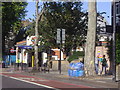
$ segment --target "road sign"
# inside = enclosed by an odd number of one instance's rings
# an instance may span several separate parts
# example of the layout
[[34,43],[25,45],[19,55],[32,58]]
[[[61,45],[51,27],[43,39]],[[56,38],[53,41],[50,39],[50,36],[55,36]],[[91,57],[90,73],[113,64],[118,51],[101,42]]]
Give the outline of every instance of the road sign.
[[57,29],[57,42],[58,44],[62,42],[63,43],[65,43],[65,29]]
[[15,51],[13,47],[11,50],[10,48],[10,53],[14,53],[16,50]]
[[62,29],[62,41],[65,41],[65,29]]
[[19,48],[24,49],[32,49],[34,47],[30,46],[18,46]]
[[57,43],[60,43],[61,39],[61,35],[60,37],[61,33],[61,29],[57,29]]
[[65,29],[57,29],[57,43],[60,44],[60,59],[58,63],[58,69],[60,72],[61,75],[61,53],[62,47],[62,43],[65,43]]

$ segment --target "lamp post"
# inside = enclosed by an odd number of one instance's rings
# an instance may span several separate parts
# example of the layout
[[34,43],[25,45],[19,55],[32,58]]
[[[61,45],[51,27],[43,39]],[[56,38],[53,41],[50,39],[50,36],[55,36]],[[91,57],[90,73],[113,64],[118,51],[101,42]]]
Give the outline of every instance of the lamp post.
[[112,21],[113,35],[113,80],[116,80],[116,6],[115,3],[116,5],[115,0],[112,0]]

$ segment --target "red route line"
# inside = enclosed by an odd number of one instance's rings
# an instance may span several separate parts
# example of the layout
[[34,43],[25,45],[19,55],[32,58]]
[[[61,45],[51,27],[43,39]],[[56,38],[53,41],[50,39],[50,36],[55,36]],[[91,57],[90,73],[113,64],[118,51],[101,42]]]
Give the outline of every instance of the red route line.
[[23,77],[23,78],[25,77],[30,78],[39,79],[42,80],[40,79],[44,80],[48,80],[46,79],[40,78],[32,76],[23,75],[19,74],[11,74],[13,75],[6,73],[0,73],[0,74],[12,76],[17,78],[18,77]]
[[[38,78],[33,76],[21,75],[21,74],[14,74],[14,75],[11,75],[12,74],[0,73],[0,74],[7,75],[7,76],[12,76],[13,77],[19,78],[20,77],[34,78],[34,79],[38,79],[38,80],[46,80],[46,81],[32,81],[32,80],[27,80],[27,81],[35,82],[41,84],[41,83],[45,85],[51,86],[56,88],[61,88],[61,87],[58,87],[61,86],[61,85],[64,86],[67,85],[68,87],[64,87],[64,88],[93,88],[89,86],[84,86],[84,85],[76,85],[76,84],[71,84],[71,83],[64,83],[65,82],[55,81],[55,80],[47,80],[48,79]],[[55,86],[55,83],[57,85],[58,84],[58,86]],[[50,81],[46,83],[46,81]],[[48,83],[48,84],[47,83]]]

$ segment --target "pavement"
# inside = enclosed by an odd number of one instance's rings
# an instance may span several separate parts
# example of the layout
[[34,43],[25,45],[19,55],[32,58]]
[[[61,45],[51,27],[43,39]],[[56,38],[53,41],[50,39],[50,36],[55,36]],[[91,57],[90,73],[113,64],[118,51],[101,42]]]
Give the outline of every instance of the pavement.
[[[101,76],[87,77],[71,77],[69,76],[67,71],[62,71],[60,75],[59,71],[56,71],[50,70],[49,74],[47,71],[46,73],[42,72],[31,72],[31,68],[30,67],[28,71],[24,71],[20,70],[15,71],[13,67],[8,67],[10,68],[4,68],[0,69],[0,72],[5,75],[14,76],[16,77],[17,76],[20,78],[22,78],[18,76],[26,76],[27,79],[29,77],[40,78],[47,80],[49,80],[53,83],[48,84],[50,83],[47,84],[49,85],[53,84],[52,85],[53,87],[57,87],[57,88],[64,87],[62,88],[66,87],[70,87],[71,86],[73,88],[72,86],[76,87],[89,88],[114,88],[116,90],[120,90],[119,85],[120,85],[119,82],[116,82],[112,80],[112,75]],[[44,84],[46,84],[46,83],[41,82]],[[57,85],[58,83],[58,86]]]

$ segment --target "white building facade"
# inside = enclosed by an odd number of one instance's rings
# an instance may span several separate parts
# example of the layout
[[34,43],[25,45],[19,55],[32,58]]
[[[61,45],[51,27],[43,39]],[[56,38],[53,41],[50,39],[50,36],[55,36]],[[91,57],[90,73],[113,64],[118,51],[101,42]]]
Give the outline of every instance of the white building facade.
[[120,26],[120,1],[118,2],[116,2],[116,25],[119,26]]

